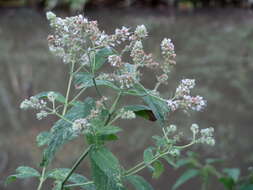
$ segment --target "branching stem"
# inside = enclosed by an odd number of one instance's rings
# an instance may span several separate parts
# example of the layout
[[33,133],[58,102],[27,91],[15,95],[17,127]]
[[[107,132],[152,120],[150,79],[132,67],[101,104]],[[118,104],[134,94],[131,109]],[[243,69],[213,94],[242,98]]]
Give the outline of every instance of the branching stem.
[[91,149],[92,145],[90,145],[82,154],[79,158],[75,163],[68,174],[63,181],[61,185],[61,188],[59,189],[63,190],[63,188],[65,184],[68,180],[72,174],[75,170],[80,164],[88,154]]
[[45,181],[44,177],[45,179],[46,166],[44,166],[42,170],[42,173],[40,178],[40,182],[38,186],[37,190],[41,190],[44,180]]
[[75,62],[72,62],[71,67],[70,75],[68,83],[67,91],[66,93],[64,106],[63,110],[62,115],[65,115],[66,111],[67,111],[68,103],[69,96],[72,82],[73,78],[73,74],[74,70]]

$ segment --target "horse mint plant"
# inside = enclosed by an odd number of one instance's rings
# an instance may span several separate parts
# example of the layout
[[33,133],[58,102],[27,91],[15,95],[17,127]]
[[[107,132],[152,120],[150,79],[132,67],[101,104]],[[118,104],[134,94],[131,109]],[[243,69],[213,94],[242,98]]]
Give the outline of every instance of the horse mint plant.
[[[190,128],[192,134],[191,141],[187,144],[182,144],[181,140],[183,136],[176,126],[168,122],[168,115],[178,109],[185,111],[201,111],[206,105],[206,101],[200,96],[191,96],[191,90],[195,85],[195,79],[182,79],[172,98],[164,97],[159,91],[159,87],[167,84],[171,70],[176,65],[174,45],[171,40],[166,37],[161,43],[161,54],[163,62],[159,63],[153,59],[152,54],[146,53],[143,47],[143,40],[149,35],[144,25],[137,26],[133,31],[124,26],[120,29],[116,29],[114,34],[108,34],[100,30],[96,21],[90,21],[81,15],[72,17],[62,18],[57,17],[54,13],[48,11],[47,16],[53,32],[48,38],[49,49],[52,53],[61,58],[63,62],[69,66],[69,78],[65,95],[55,92],[42,92],[23,101],[20,106],[21,109],[35,109],[37,118],[43,119],[50,115],[56,115],[58,119],[49,131],[43,131],[37,137],[37,144],[44,147],[42,160],[40,164],[41,172],[26,166],[22,166],[17,169],[15,174],[8,177],[7,183],[19,178],[35,177],[39,179],[37,190],[41,190],[45,181],[50,178],[54,180],[53,190],[74,189],[99,190],[125,190],[127,184],[131,184],[137,190],[143,189],[152,190],[151,185],[137,173],[145,168],[149,168],[152,173],[153,178],[158,178],[164,170],[162,159],[166,160],[173,167],[175,159],[180,156],[181,151],[197,143],[202,143],[214,146],[213,128],[201,129],[194,123]],[[153,136],[154,145],[144,150],[143,161],[128,169],[121,166],[119,161],[106,146],[106,142],[118,140],[117,133],[122,132],[122,128],[115,126],[115,122],[122,119],[134,119],[140,117],[160,126],[161,134]],[[50,165],[59,149],[68,142],[80,136],[85,138],[85,148],[71,169],[61,168],[52,169]],[[155,70],[157,81],[152,89],[146,88],[142,83],[142,78],[146,75],[141,71],[144,67]],[[75,173],[77,168],[85,159],[90,162],[92,171],[91,179],[84,177],[85,173],[81,174]],[[88,97],[84,100],[79,97],[89,88],[93,88],[97,91],[94,97]],[[101,90],[101,86],[109,88],[116,93],[115,97],[106,97]],[[127,105],[126,96],[132,96],[141,102],[137,105]],[[125,59],[126,55],[130,58],[127,63]],[[105,65],[111,69],[103,69]]]

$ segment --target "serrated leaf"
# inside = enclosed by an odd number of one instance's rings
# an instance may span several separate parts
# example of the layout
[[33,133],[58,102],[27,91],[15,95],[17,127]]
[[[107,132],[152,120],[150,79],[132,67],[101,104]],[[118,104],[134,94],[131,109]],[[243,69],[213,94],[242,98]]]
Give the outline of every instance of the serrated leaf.
[[109,56],[114,54],[113,50],[110,48],[104,47],[106,48],[103,48],[97,51],[96,55],[95,56],[95,63],[93,65],[93,71],[95,71],[101,68],[106,61],[107,61],[108,57]]
[[160,163],[162,162],[158,160],[156,161],[152,164],[152,165],[154,169],[152,176],[152,178],[157,178],[155,179],[159,178],[164,171],[164,167],[162,163]]
[[240,174],[240,169],[238,168],[227,168],[223,169],[224,174],[225,173],[230,177],[236,182],[238,181]]
[[37,145],[40,147],[40,146],[44,146],[45,145],[49,142],[51,135],[49,132],[45,131],[43,132],[41,132],[36,138]]
[[[79,88],[86,88],[95,86],[93,79],[95,77],[91,74],[86,72],[80,72],[82,73],[77,73],[75,76],[75,83],[78,89]],[[113,89],[118,91],[120,90],[114,83],[107,80],[104,80],[94,79],[96,83],[97,86],[105,86]]]
[[[54,93],[56,96],[55,100],[61,103],[65,103],[65,98],[62,94],[58,92],[54,92]],[[42,92],[34,96],[37,98],[47,98],[49,93],[53,91],[49,91],[47,92]]]
[[33,168],[25,166],[21,166],[17,168],[16,171],[17,174],[12,175],[7,178],[6,180],[6,184],[8,184],[16,180],[17,179],[22,179],[34,177],[40,177],[40,173],[36,170]]
[[142,105],[128,105],[130,106],[125,106],[124,109],[127,110],[133,111],[136,115],[144,118],[151,121],[156,121],[156,118],[152,111],[148,106]]
[[167,115],[169,111],[168,107],[165,102],[162,101],[158,99],[154,96],[146,95],[148,96],[144,96],[143,99],[146,102],[153,112],[153,113],[161,126],[164,126]]
[[144,163],[148,165],[149,165],[151,161],[152,161],[154,157],[152,148],[150,147],[146,149],[145,148],[143,155]]
[[160,126],[164,127],[165,123],[169,110],[169,109],[165,101],[164,101],[150,90],[149,90],[144,87],[139,83],[138,83],[134,85],[134,88],[136,92],[136,95],[141,96],[144,101],[152,111],[160,125]]
[[136,190],[153,190],[153,188],[143,177],[136,175],[132,175],[134,176],[129,176],[125,178],[134,186]]
[[[57,181],[61,181],[62,182],[71,170],[67,168],[59,168],[51,171],[47,172],[46,177],[54,179]],[[89,181],[87,178],[79,174],[73,173],[69,179],[68,178],[68,182],[74,183],[85,183]],[[95,190],[95,188],[94,184],[86,184],[88,185],[79,186],[82,188],[88,190]]]
[[121,174],[120,166],[118,161],[116,157],[106,148],[103,146],[98,146],[100,147],[95,147],[91,150],[90,155],[91,162],[93,174],[93,177],[96,188],[100,190],[122,190],[123,186],[120,178]]
[[[71,130],[72,124],[62,119],[59,119],[54,125],[50,131],[50,138],[48,142],[48,146],[44,151],[42,164],[43,166],[48,164],[53,158],[56,152],[62,145],[76,137],[76,134]],[[79,103],[74,106],[68,111],[64,117],[68,120],[73,122],[77,119],[82,118],[88,116],[92,108],[95,106],[94,101],[92,98],[87,98],[83,103]]]
[[200,174],[199,170],[194,169],[190,169],[188,170],[181,175],[173,186],[172,189],[173,190],[177,189],[180,186],[185,183],[189,180],[199,175]]

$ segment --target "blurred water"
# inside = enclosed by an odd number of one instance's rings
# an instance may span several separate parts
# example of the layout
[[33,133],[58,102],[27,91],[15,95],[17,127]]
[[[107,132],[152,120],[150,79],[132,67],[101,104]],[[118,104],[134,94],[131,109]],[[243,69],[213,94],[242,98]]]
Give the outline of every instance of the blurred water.
[[[159,43],[163,37],[171,37],[175,44],[177,55],[177,67],[170,77],[169,88],[162,88],[165,95],[171,96],[181,78],[196,78],[197,86],[194,93],[203,95],[208,101],[208,106],[206,110],[200,113],[193,113],[190,118],[181,112],[170,115],[170,123],[175,123],[187,134],[190,124],[194,122],[198,123],[203,127],[213,126],[216,130],[217,145],[213,148],[197,148],[207,156],[216,156],[226,158],[230,160],[228,164],[238,167],[246,168],[253,162],[252,143],[252,117],[253,103],[252,98],[253,92],[252,88],[253,78],[253,42],[253,16],[246,12],[216,13],[174,16],[159,15],[151,12],[99,10],[86,13],[88,17],[99,21],[101,27],[111,33],[114,28],[124,25],[133,27],[139,24],[144,24],[148,27],[150,36],[146,43],[147,51],[154,53],[159,60]],[[36,121],[33,113],[20,111],[18,107],[21,100],[38,92],[52,90],[64,93],[66,87],[67,73],[67,67],[49,53],[46,40],[49,30],[48,24],[44,15],[26,10],[8,11],[0,12],[0,131],[0,179],[13,172],[16,167],[20,165],[38,166],[41,154],[35,143],[35,137],[40,131],[49,129],[55,118],[44,121]],[[158,126],[151,127],[150,122],[139,119],[134,124],[122,123],[124,130],[119,143],[115,145],[110,145],[117,156],[121,159],[124,166],[129,167],[142,158],[143,147],[152,143],[150,136],[159,131]],[[75,158],[79,155],[81,138],[62,150],[52,166],[59,167],[70,167]],[[168,173],[164,174],[160,180],[151,180],[157,189],[169,189],[176,176],[171,174],[171,168]],[[7,189],[35,189],[36,182],[27,180],[10,185]],[[148,78],[144,78],[143,83],[149,86],[152,81]],[[149,180],[151,174],[142,172]],[[84,163],[83,168],[89,169]]]

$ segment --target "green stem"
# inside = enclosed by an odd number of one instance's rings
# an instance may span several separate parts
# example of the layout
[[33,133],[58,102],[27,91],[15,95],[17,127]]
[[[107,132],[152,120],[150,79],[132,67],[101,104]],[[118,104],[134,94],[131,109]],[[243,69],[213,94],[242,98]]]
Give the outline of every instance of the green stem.
[[61,188],[59,189],[63,190],[63,188],[68,179],[69,179],[74,171],[80,164],[83,160],[88,154],[92,146],[91,144],[83,153],[75,163],[68,174],[63,181],[61,185]]
[[[162,157],[163,156],[168,154],[170,150],[170,148],[168,148],[162,152],[158,155],[153,158],[150,162],[146,164],[147,163],[142,162],[138,164],[132,168],[127,171],[126,172],[125,176],[129,176],[134,174],[140,171],[146,167],[154,162],[158,159]],[[182,146],[174,146],[175,148],[182,149],[186,148],[194,144],[195,142],[195,136],[194,134],[193,140],[192,142],[186,145]]]
[[97,93],[100,97],[101,99],[102,97],[102,95],[99,90],[97,86],[95,78],[93,76],[92,80],[95,87]]
[[70,75],[68,83],[67,91],[66,94],[64,106],[63,110],[62,115],[66,115],[65,114],[67,110],[68,104],[69,95],[72,82],[73,78],[73,74],[75,62],[72,62],[71,68]]
[[116,98],[109,111],[109,112],[111,115],[114,111],[117,105],[122,94],[123,93],[119,92]]
[[79,98],[82,93],[87,89],[85,88],[84,87],[81,91],[80,89],[80,92],[68,103],[71,104]]
[[109,116],[105,125],[110,125],[118,119],[120,118],[120,115],[117,115],[110,121],[111,116],[109,114],[110,118]]
[[41,190],[43,183],[45,180],[44,178],[45,176],[46,167],[44,166],[42,170],[42,173],[40,178],[40,182],[38,186],[37,190]]
[[119,118],[119,115],[116,115],[116,117],[110,121],[112,114],[113,116],[113,112],[114,112],[117,105],[122,94],[122,92],[119,92],[116,98],[109,111],[109,114],[107,119],[105,123],[105,125],[109,125],[115,121]]
[[63,187],[74,187],[87,185],[91,184],[95,184],[94,183],[93,181],[89,181],[84,183],[79,183],[66,185]]
[[69,120],[62,115],[57,112],[55,111],[57,110],[52,109],[48,107],[47,106],[47,110],[52,112],[52,114],[54,114],[60,118],[71,124],[73,124],[73,122]]

